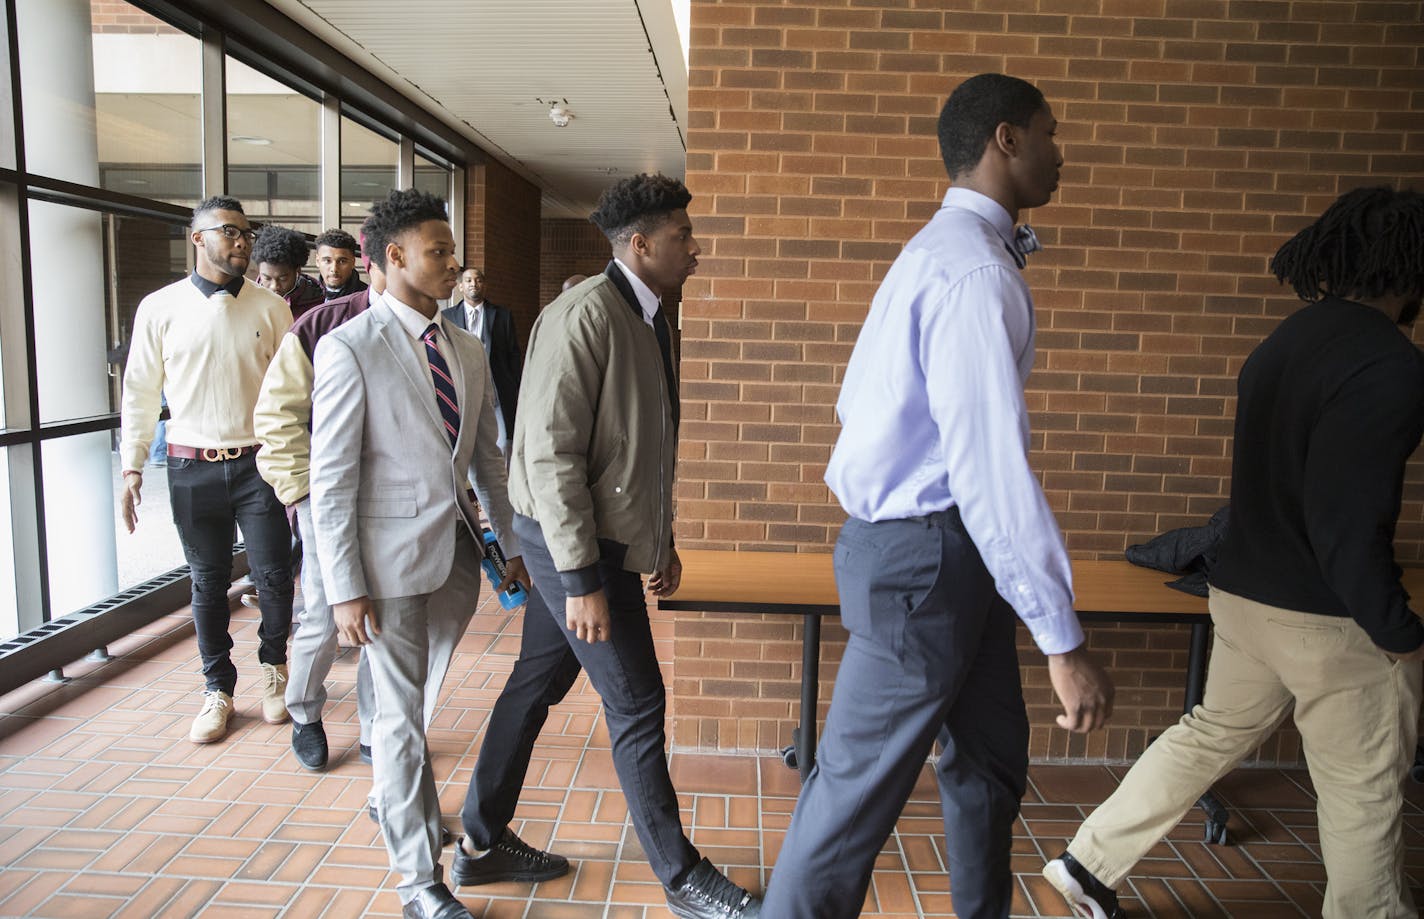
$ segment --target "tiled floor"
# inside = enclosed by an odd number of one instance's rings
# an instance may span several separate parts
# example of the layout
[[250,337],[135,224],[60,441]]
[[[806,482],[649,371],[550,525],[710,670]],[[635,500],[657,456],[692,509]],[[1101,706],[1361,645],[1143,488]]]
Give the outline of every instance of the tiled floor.
[[[76,664],[66,687],[36,683],[0,699],[0,916],[91,917],[335,917],[400,915],[384,849],[363,808],[370,772],[355,756],[354,657],[338,659],[326,723],[333,748],[333,767],[318,776],[299,770],[289,754],[287,726],[267,726],[255,715],[255,613],[239,608],[233,625],[241,671],[234,731],[225,743],[196,747],[185,738],[196,704],[195,645],[184,612],[168,617],[113,648],[114,662]],[[596,698],[583,681],[552,716],[540,742],[515,828],[526,840],[570,856],[576,869],[563,879],[537,886],[509,885],[456,891],[475,913],[498,919],[631,919],[666,916],[660,891],[637,847],[615,779]],[[1132,917],[1318,916],[1323,882],[1309,782],[1302,772],[1239,771],[1218,787],[1233,809],[1234,847],[1207,847],[1195,813],[1149,856],[1132,881],[1125,905]],[[776,759],[674,753],[671,766],[695,844],[743,885],[760,890],[778,851],[798,786],[794,775]],[[461,645],[431,735],[447,824],[454,828],[488,708],[501,686],[517,645],[518,621],[487,602]],[[1035,766],[1016,842],[1016,916],[1065,916],[1068,911],[1037,874],[1045,857],[1056,854],[1083,815],[1113,789],[1119,769],[1095,766]],[[885,917],[952,916],[934,785],[927,772],[878,864],[864,915]],[[1424,794],[1417,794],[1406,817],[1411,871],[1424,880]]]

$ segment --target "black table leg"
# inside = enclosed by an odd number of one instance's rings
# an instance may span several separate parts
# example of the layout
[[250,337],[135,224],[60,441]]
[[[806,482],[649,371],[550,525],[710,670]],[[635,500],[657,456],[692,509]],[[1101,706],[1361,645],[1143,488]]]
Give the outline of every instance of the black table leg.
[[[1210,629],[1208,623],[1196,622],[1191,625],[1191,632],[1184,712],[1189,713],[1203,700]],[[1229,812],[1212,791],[1208,791],[1199,798],[1197,805],[1205,814],[1204,843],[1224,845],[1228,843],[1227,830]]]
[[809,613],[803,617],[804,628],[803,641],[803,666],[799,726],[794,733],[795,766],[803,783],[808,777],[815,762],[817,739],[817,721],[821,620],[819,614]]

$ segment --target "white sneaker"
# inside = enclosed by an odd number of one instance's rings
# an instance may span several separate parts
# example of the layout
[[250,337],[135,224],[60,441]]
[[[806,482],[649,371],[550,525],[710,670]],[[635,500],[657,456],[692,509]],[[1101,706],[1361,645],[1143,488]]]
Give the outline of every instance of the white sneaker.
[[240,600],[241,604],[246,608],[253,609],[260,609],[260,605],[258,593],[254,592],[247,592],[242,594]]
[[210,743],[223,739],[227,732],[229,720],[233,710],[232,696],[222,691],[209,690],[204,692],[204,705],[192,725],[190,732],[190,741],[200,744]]
[[288,679],[288,668],[286,664],[275,664],[262,663],[263,682],[262,713],[264,721],[270,724],[278,724],[285,723],[289,717],[285,702],[285,692]]

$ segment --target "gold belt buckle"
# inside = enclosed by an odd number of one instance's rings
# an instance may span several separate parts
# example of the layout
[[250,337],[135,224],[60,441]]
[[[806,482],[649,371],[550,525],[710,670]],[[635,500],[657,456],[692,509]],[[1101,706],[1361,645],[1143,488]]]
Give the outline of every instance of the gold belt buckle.
[[241,449],[235,448],[203,448],[201,452],[202,458],[206,461],[211,462],[231,460],[242,457],[242,453]]

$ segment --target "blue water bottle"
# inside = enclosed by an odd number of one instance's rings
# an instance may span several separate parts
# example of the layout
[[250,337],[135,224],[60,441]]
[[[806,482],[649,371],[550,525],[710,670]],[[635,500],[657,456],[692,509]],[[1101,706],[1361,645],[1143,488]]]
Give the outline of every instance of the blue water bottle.
[[[506,576],[506,560],[495,535],[488,527],[482,529],[484,548],[484,558],[481,564],[492,587],[496,589]],[[516,581],[506,590],[496,594],[504,610],[515,610],[527,602],[527,592],[521,583]]]

